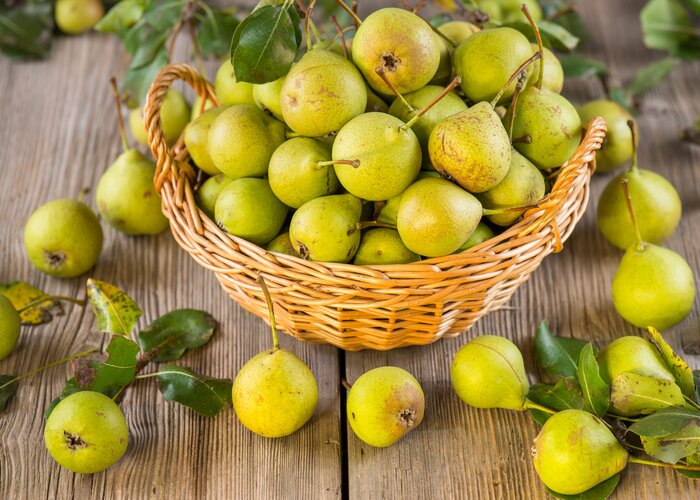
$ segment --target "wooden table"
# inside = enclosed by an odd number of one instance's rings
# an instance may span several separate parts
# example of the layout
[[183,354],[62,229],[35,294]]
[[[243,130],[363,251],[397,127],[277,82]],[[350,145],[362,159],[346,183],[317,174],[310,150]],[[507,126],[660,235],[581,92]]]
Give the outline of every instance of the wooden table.
[[[561,254],[550,256],[503,310],[493,313],[462,337],[425,347],[382,352],[345,353],[329,346],[302,344],[285,335],[280,341],[307,361],[319,381],[319,406],[311,422],[291,437],[269,440],[243,429],[231,408],[216,418],[199,417],[189,409],[163,401],[152,379],[138,381],[121,404],[130,428],[130,447],[122,460],[108,471],[90,476],[72,474],[52,461],[43,444],[43,411],[60,390],[69,371],[65,364],[23,381],[18,394],[0,418],[0,498],[344,498],[538,498],[547,496],[532,466],[529,450],[538,429],[527,414],[500,410],[487,411],[467,407],[456,397],[449,382],[449,366],[456,351],[471,337],[489,332],[512,338],[522,350],[534,381],[533,340],[536,324],[546,318],[556,333],[607,342],[622,335],[642,333],[619,318],[611,304],[610,281],[622,254],[604,241],[595,224],[595,203],[609,176],[593,179],[591,206]],[[121,150],[107,78],[124,73],[126,59],[115,37],[95,34],[57,40],[50,61],[17,64],[0,58],[0,221],[0,283],[21,279],[52,293],[82,297],[86,279],[60,280],[43,276],[28,263],[22,243],[22,229],[30,213],[44,202],[61,197],[78,197],[84,188],[94,189],[100,175]],[[171,309],[188,307],[208,310],[222,323],[219,332],[207,347],[185,356],[179,363],[214,377],[233,377],[245,361],[270,345],[267,325],[245,312],[225,295],[210,272],[198,266],[166,233],[156,237],[128,237],[105,226],[105,248],[92,276],[119,285],[144,308],[141,326]],[[647,97],[640,120],[640,163],[667,176],[679,190],[685,211],[681,225],[666,245],[684,255],[696,272],[700,272],[700,148],[679,142],[677,134],[700,114],[700,64],[686,63]],[[424,424],[397,444],[384,450],[362,444],[346,426],[341,405],[341,376],[352,382],[365,371],[383,364],[405,367],[421,381],[427,400]],[[637,15],[643,1],[610,2],[600,0],[577,3],[593,35],[586,52],[605,61],[622,81],[658,55],[642,48]],[[66,306],[66,315],[38,328],[24,328],[16,352],[0,364],[0,373],[21,373],[83,349],[106,345],[89,308]],[[666,470],[631,465],[624,474],[614,498],[699,498],[699,485]],[[693,313],[666,335],[676,347],[698,354],[700,319],[697,298]],[[567,84],[567,95],[580,102],[600,96],[596,82]],[[694,368],[700,367],[700,357],[688,355]],[[187,56],[186,48],[178,48],[181,60]]]

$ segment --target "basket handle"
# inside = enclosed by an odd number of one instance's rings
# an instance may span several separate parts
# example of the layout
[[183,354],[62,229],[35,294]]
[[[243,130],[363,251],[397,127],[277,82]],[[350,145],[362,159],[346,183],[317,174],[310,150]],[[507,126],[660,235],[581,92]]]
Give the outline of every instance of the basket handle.
[[[173,185],[186,189],[184,186],[194,183],[196,175],[194,170],[186,160],[187,153],[183,145],[181,137],[172,148],[169,147],[163,134],[160,117],[160,111],[163,101],[168,90],[176,80],[183,80],[191,86],[199,97],[213,102],[215,106],[219,105],[212,85],[190,65],[184,64],[169,64],[162,68],[149,88],[144,109],[144,125],[147,131],[148,143],[156,162],[156,169],[154,179],[155,188],[160,194],[165,182],[170,179]],[[183,181],[183,176],[188,179],[189,183]]]

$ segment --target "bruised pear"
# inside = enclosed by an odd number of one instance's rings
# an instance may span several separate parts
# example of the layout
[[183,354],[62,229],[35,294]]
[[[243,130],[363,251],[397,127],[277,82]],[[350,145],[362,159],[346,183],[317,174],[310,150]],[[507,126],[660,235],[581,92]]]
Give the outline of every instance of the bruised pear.
[[430,82],[437,70],[440,62],[440,54],[443,43],[427,22],[411,12],[397,8],[384,8],[371,13],[358,27],[352,43],[352,55],[353,61],[373,89],[381,94],[391,94],[392,90],[377,73],[377,67],[384,71],[385,76],[400,93],[407,93],[421,88]]
[[501,408],[517,410],[524,410],[529,386],[521,353],[515,344],[503,337],[491,335],[484,335],[475,338],[463,346],[456,354],[451,367],[451,378],[453,386],[458,396],[469,405],[480,408]]
[[359,377],[351,387],[347,397],[347,419],[354,433],[364,442],[374,447],[388,447],[413,430],[422,422],[425,405],[425,398],[419,382],[407,371],[394,366],[385,366],[370,370]]
[[401,264],[413,262],[420,260],[420,256],[408,249],[401,239],[399,233],[395,229],[379,227],[371,229],[364,234],[361,239],[360,245],[354,258],[354,264],[359,265],[378,265]]
[[668,368],[657,348],[650,342],[640,337],[634,336],[624,336],[612,342],[598,354],[597,360],[599,365],[601,378],[609,385],[618,374],[628,372],[654,378],[675,381],[675,377]]
[[535,470],[546,486],[557,493],[568,495],[576,495],[588,490],[623,470],[627,466],[628,454],[603,421],[594,415],[582,410],[570,409],[556,413],[547,420],[535,440],[533,450]]
[[310,137],[319,137],[337,131],[354,117],[364,112],[367,104],[366,87],[361,75],[354,65],[343,57],[331,51],[316,48],[306,53],[292,68],[284,81],[280,95],[281,109],[284,120],[291,129],[298,134]]

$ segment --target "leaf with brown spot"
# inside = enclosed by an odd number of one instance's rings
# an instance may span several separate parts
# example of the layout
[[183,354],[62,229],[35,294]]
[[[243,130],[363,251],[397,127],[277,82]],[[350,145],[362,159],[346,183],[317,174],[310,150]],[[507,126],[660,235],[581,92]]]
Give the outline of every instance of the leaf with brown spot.
[[642,443],[647,454],[663,462],[674,464],[686,457],[700,453],[700,422],[696,420],[688,425],[681,431],[658,438],[654,437],[642,437]]
[[[6,296],[17,310],[22,308],[35,301],[48,297],[47,294],[23,281],[18,281],[12,283],[4,284],[0,284],[0,293]],[[58,302],[51,300],[47,300],[29,308],[19,314],[23,325],[39,325],[51,321],[53,315],[59,315],[63,314],[63,310]]]
[[674,352],[670,345],[667,344],[660,332],[652,327],[648,327],[648,332],[651,338],[652,342],[656,345],[668,367],[674,375],[677,384],[685,395],[692,398],[695,394],[695,384],[692,370],[684,360]]
[[128,336],[137,324],[142,312],[136,303],[120,289],[113,285],[100,281],[89,279],[87,283],[88,298],[92,304],[95,315],[97,319],[98,329],[101,333],[107,333],[117,335]]
[[674,382],[640,375],[630,372],[617,374],[613,379],[611,386],[611,408],[617,414],[629,416],[654,413],[659,410],[670,407],[689,408],[680,389]]

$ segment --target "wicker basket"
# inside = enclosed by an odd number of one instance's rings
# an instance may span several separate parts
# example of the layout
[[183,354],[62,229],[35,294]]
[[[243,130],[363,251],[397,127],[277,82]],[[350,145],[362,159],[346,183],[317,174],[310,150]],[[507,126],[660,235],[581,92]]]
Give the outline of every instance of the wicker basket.
[[162,197],[162,206],[176,240],[199,264],[212,271],[228,294],[247,310],[269,321],[266,303],[256,279],[258,273],[262,274],[273,297],[277,325],[283,331],[305,341],[329,343],[347,350],[373,349],[384,350],[405,346],[429,344],[443,337],[452,338],[466,331],[481,317],[506,303],[518,286],[528,278],[547,254],[559,251],[585,210],[588,201],[590,176],[595,167],[595,151],[599,149],[606,132],[606,124],[600,117],[592,120],[579,147],[559,174],[551,192],[538,206],[527,211],[521,221],[495,237],[464,252],[409,264],[364,267],[347,264],[311,262],[293,256],[271,253],[245,240],[229,235],[217,227],[195,204],[193,191],[196,175],[181,141],[171,149],[167,146],[160,127],[159,110],[166,92],[175,80],[185,80],[199,94],[217,102],[212,86],[189,65],[166,65],[154,81],[149,91],[144,113],[149,143],[157,163],[155,184]]

